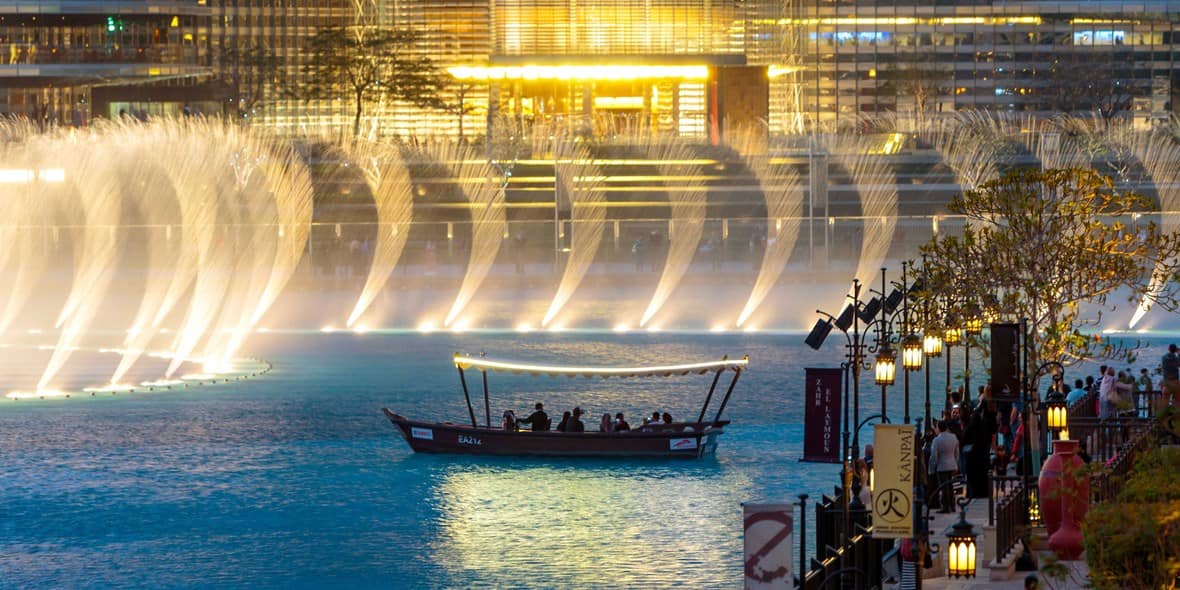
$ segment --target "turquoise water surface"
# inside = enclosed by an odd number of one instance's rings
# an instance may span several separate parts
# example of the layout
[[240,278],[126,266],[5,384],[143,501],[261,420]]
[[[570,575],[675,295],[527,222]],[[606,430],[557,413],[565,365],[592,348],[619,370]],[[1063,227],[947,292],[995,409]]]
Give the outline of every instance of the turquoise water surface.
[[[170,391],[39,401],[0,401],[0,588],[329,587],[740,587],[742,576],[741,503],[794,501],[796,494],[830,492],[837,479],[835,466],[801,463],[803,366],[836,366],[841,352],[834,344],[817,353],[801,345],[802,335],[626,334],[344,334],[290,333],[257,335],[249,352],[274,363],[274,371],[250,380]],[[457,351],[541,362],[644,365],[750,355],[751,367],[738,384],[726,416],[732,420],[715,457],[699,461],[649,460],[618,461],[478,458],[413,454],[380,412],[383,405],[414,418],[463,421],[467,414],[450,354]],[[526,412],[538,400],[554,413],[580,404],[592,425],[603,412],[624,411],[634,424],[653,409],[694,418],[711,379],[707,376],[654,380],[532,378],[492,373],[493,423],[504,409]],[[875,395],[865,395],[861,415],[873,411]]]

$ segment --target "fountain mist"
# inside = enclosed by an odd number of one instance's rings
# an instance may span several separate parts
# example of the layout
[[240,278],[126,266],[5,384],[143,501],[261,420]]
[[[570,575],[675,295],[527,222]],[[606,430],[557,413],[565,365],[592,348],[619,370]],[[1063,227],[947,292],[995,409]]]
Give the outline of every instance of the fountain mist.
[[567,195],[570,203],[572,240],[570,253],[558,288],[542,320],[542,327],[547,327],[569,300],[589,269],[601,243],[606,219],[605,194],[601,172],[584,146],[577,145],[567,159],[559,157],[555,159],[555,180],[558,195]]

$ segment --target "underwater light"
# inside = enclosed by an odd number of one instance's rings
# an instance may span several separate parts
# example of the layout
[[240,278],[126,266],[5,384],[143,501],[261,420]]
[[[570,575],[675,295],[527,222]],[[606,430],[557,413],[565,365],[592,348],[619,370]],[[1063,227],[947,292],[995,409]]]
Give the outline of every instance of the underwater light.
[[45,389],[34,391],[10,391],[5,397],[15,400],[26,399],[51,398],[58,397],[68,397],[67,393],[60,390]]
[[158,380],[148,380],[140,383],[141,386],[150,387],[166,387],[176,385],[180,385],[184,383],[184,380],[172,379],[160,379]]
[[123,392],[134,391],[134,386],[129,384],[115,383],[110,383],[105,385],[88,387],[83,388],[83,391],[89,393]]
[[193,381],[208,380],[216,378],[217,376],[213,374],[207,373],[190,373],[190,374],[181,375],[180,379],[184,381]]

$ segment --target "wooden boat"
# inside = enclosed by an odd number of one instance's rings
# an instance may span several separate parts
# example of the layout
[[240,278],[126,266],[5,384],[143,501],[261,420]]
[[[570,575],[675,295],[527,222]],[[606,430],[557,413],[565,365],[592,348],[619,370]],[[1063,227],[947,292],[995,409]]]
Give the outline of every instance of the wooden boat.
[[[411,420],[386,408],[381,410],[399,430],[411,448],[417,452],[523,456],[664,457],[699,458],[713,453],[728,421],[721,418],[741,374],[749,364],[747,359],[646,367],[583,367],[538,365],[493,360],[456,354],[454,358],[469,412],[470,424]],[[504,426],[492,426],[487,381],[487,371],[504,371],[534,375],[636,378],[668,377],[714,373],[712,382],[696,421],[654,425],[638,425],[633,430],[621,432],[590,432],[526,431]],[[466,372],[477,369],[483,378],[485,424],[479,425],[467,385]],[[732,371],[732,379],[711,420],[705,419],[722,374]]]

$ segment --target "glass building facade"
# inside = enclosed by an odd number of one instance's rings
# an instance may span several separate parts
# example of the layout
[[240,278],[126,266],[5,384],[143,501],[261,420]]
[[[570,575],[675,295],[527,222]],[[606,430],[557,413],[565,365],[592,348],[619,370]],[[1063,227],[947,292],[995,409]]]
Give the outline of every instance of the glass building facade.
[[[731,125],[766,125],[774,135],[855,126],[867,115],[898,113],[925,118],[969,108],[1046,114],[1093,111],[1133,117],[1137,124],[1150,125],[1173,114],[1178,84],[1174,72],[1180,49],[1180,1],[1129,3],[1104,1],[987,3],[964,0],[928,2],[817,0],[198,0],[108,2],[83,0],[54,3],[17,0],[0,5],[0,113],[33,117],[61,124],[84,125],[91,116],[114,116],[125,111],[159,114],[192,108],[230,112],[285,133],[353,123],[348,100],[296,100],[281,88],[304,85],[307,39],[326,26],[376,25],[417,31],[421,40],[411,51],[430,57],[453,75],[453,84],[441,93],[449,109],[423,109],[393,101],[369,106],[362,127],[373,135],[467,135],[470,139],[538,124],[565,127],[567,133],[606,136],[626,129],[714,141]],[[262,68],[241,58],[253,50],[273,56],[276,65]]]
[[159,115],[202,107],[219,108],[213,96],[197,87],[215,77],[208,45],[213,12],[202,2],[162,1],[109,2],[80,0],[53,3],[18,0],[0,5],[0,115],[21,116],[52,125],[84,126],[92,116]]

